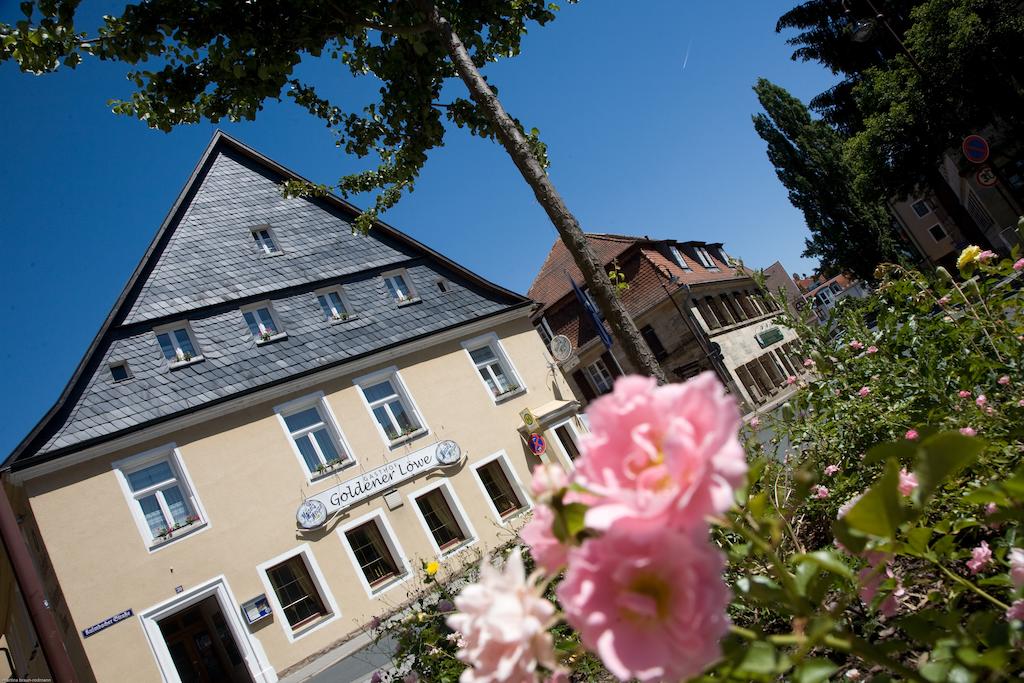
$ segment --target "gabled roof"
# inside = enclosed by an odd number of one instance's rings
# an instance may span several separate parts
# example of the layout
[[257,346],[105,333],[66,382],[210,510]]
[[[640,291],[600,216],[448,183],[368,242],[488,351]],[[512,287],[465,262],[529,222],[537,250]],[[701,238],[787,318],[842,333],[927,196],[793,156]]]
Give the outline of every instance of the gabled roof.
[[[20,469],[212,404],[364,356],[397,343],[416,339],[506,310],[530,305],[530,300],[490,282],[381,221],[365,236],[353,234],[352,223],[359,210],[334,195],[318,199],[283,199],[278,188],[283,180],[305,179],[218,130],[56,403],[3,464]],[[206,360],[179,370],[169,371],[154,338],[154,326],[189,319]],[[289,338],[257,349],[237,308],[271,298]],[[312,289],[342,283],[359,316],[344,325],[329,326],[317,319],[318,306]],[[405,267],[423,301],[400,309],[389,304],[378,273],[392,267]],[[258,224],[272,224],[284,252],[281,256],[260,258],[249,229]],[[134,377],[114,384],[107,369],[110,362],[127,359]],[[434,283],[439,276],[448,279],[452,290],[442,298]]]

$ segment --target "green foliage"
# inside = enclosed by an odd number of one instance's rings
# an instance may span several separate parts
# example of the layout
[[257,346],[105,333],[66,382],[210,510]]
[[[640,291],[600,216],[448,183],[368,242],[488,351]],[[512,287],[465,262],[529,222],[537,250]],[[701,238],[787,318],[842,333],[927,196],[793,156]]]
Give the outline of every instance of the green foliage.
[[[96,36],[89,37],[75,26],[77,0],[42,0],[21,3],[25,18],[12,24],[0,24],[0,61],[13,61],[26,73],[41,74],[76,65],[90,57],[132,65],[127,77],[136,89],[129,98],[110,102],[114,112],[139,118],[152,128],[167,131],[185,123],[254,120],[266,101],[288,98],[334,132],[336,146],[347,154],[378,159],[375,167],[340,178],[335,186],[291,183],[283,189],[287,195],[319,195],[336,188],[344,197],[379,190],[374,207],[358,218],[357,226],[365,232],[379,213],[393,206],[405,192],[411,192],[429,151],[443,145],[446,122],[493,141],[496,132],[486,111],[468,98],[438,101],[446,81],[457,76],[443,41],[430,28],[426,13],[433,3],[368,0],[310,3],[260,2],[209,2],[201,0],[154,0],[126,6],[119,16],[105,16]],[[477,66],[518,55],[530,22],[543,25],[554,19],[557,5],[541,0],[476,0],[472,2],[443,2],[440,6]],[[351,76],[380,83],[375,101],[336,103],[324,97],[316,85],[303,81],[296,70],[305,59],[330,59]],[[546,148],[535,128],[528,131],[517,121],[534,156],[547,166]]]

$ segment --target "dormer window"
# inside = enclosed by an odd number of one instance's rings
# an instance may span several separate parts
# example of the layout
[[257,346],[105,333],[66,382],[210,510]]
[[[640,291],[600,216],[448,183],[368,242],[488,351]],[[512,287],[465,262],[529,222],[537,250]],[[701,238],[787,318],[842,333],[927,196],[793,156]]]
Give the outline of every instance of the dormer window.
[[691,271],[691,268],[687,264],[684,257],[680,251],[675,245],[670,246],[670,251],[674,261],[682,270],[687,271]]
[[116,382],[121,382],[130,378],[131,376],[127,361],[122,361],[113,363],[109,366],[113,380]]
[[252,228],[252,236],[256,243],[258,249],[262,255],[273,255],[281,253],[272,233],[269,225],[262,225]]
[[414,291],[409,283],[408,273],[404,269],[381,274],[391,298],[399,305],[411,303],[418,300]]
[[266,302],[242,308],[243,317],[248,326],[251,333],[257,344],[261,344],[282,338],[286,335],[275,317],[270,303]]
[[344,294],[343,290],[339,287],[335,287],[317,292],[317,300],[321,308],[325,321],[330,322],[340,322],[349,319],[354,314]]
[[182,365],[202,360],[202,356],[188,323],[176,323],[153,330],[165,358],[172,368]]
[[704,247],[695,247],[695,252],[699,261],[704,268],[711,271],[718,271],[719,269],[708,252]]

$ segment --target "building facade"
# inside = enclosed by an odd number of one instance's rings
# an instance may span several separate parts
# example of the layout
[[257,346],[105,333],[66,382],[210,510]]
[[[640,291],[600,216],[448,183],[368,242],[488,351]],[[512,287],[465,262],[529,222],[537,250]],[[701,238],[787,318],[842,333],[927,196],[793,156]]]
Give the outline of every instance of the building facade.
[[[626,286],[619,291],[621,300],[671,381],[682,381],[706,370],[715,371],[724,384],[750,409],[768,402],[788,384],[788,378],[802,373],[795,332],[773,322],[780,311],[771,299],[762,295],[749,272],[731,267],[721,244],[691,241],[657,240],[644,237],[588,233],[591,246],[608,271],[618,270]],[[554,245],[527,295],[542,305],[534,315],[534,323],[546,344],[556,335],[567,336],[574,353],[560,364],[577,395],[584,403],[611,390],[613,378],[635,370],[617,345],[607,350],[573,290],[572,281],[582,285],[582,276],[562,242]]]
[[[5,480],[14,487],[27,545],[36,557],[81,680],[272,682],[327,649],[363,638],[371,619],[400,609],[420,587],[423,562],[440,561],[442,576],[478,559],[481,552],[512,540],[532,508],[527,485],[532,467],[547,460],[571,467],[581,427],[569,389],[554,369],[530,321],[531,302],[478,276],[387,225],[378,224],[366,235],[352,234],[356,209],[335,198],[283,199],[279,184],[298,175],[218,132],[59,401],[5,463]],[[536,456],[528,444],[532,431],[546,436],[548,449]]]
[[827,324],[834,308],[842,300],[848,298],[865,298],[870,295],[870,291],[865,284],[848,276],[840,274],[831,278],[818,278],[810,280],[807,284],[804,296],[805,308],[810,311],[813,321],[820,325]]

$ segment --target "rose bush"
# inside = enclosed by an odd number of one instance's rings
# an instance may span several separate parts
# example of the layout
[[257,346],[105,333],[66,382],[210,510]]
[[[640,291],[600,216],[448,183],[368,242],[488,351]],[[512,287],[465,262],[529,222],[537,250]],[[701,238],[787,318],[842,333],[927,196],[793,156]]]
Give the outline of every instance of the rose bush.
[[[823,681],[827,680],[986,681],[1015,679],[1024,674],[1024,473],[1020,460],[1024,444],[1024,301],[1017,278],[1020,254],[1001,260],[980,250],[964,250],[956,277],[940,269],[932,278],[896,265],[882,267],[877,292],[867,300],[839,306],[831,324],[814,330],[788,318],[801,331],[811,375],[780,409],[753,417],[741,431],[736,406],[711,375],[659,388],[650,379],[626,377],[588,409],[591,427],[571,476],[542,468],[534,480],[535,514],[521,534],[533,558],[511,547],[500,571],[486,559],[480,577],[455,596],[445,591],[427,616],[405,615],[383,631],[401,640],[395,675],[442,681],[596,680],[609,674],[620,680]],[[750,427],[773,430],[767,449]]]

